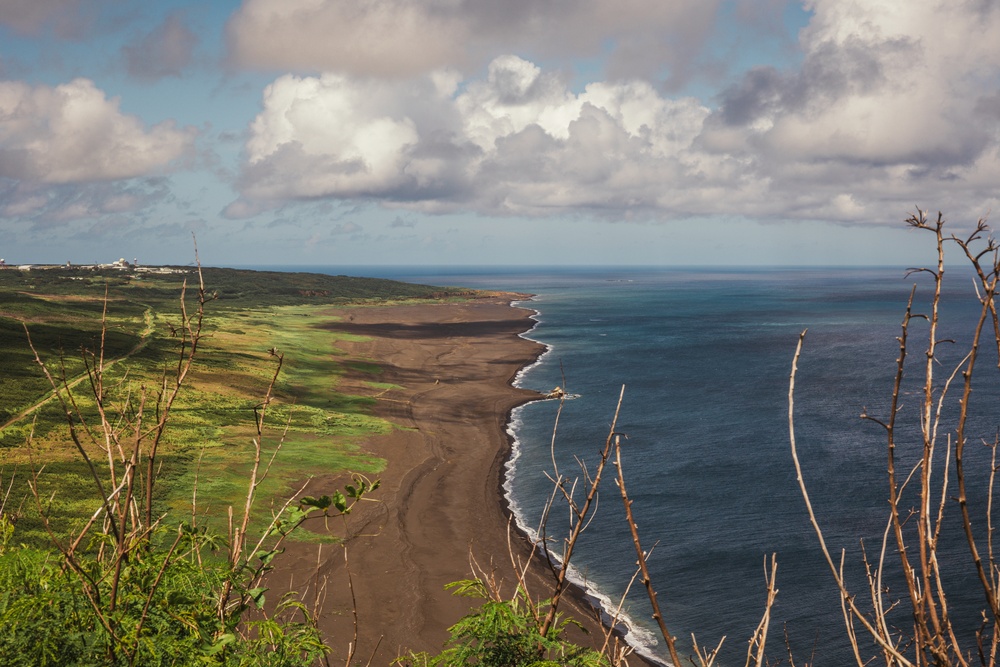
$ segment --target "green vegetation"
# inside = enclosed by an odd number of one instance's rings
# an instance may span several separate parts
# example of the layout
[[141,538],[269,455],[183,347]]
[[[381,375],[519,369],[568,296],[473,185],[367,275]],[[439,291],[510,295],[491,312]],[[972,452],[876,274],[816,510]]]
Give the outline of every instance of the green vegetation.
[[[267,286],[263,277],[223,271],[233,293],[215,313],[213,334],[203,332],[206,290],[189,288],[178,316],[166,309],[168,288],[151,275],[134,291],[136,276],[76,274],[0,272],[1,371],[0,480],[0,665],[190,665],[303,667],[325,662],[330,649],[316,627],[316,610],[290,594],[268,607],[263,581],[286,541],[313,520],[344,516],[379,487],[365,473],[378,472],[381,462],[358,453],[356,439],[395,427],[368,412],[376,394],[393,390],[376,363],[341,360],[333,333],[320,329],[338,295],[321,291],[321,278],[282,279],[251,308],[251,285]],[[938,263],[929,271],[934,289],[929,316],[914,312],[912,296],[902,323],[891,407],[885,419],[862,414],[886,432],[890,502],[882,548],[873,560],[862,547],[864,578],[857,595],[829,549],[811,505],[794,440],[794,384],[804,333],[794,354],[789,379],[790,451],[808,515],[841,598],[846,634],[858,667],[881,661],[890,666],[995,664],[1000,650],[1000,561],[992,537],[998,435],[981,442],[992,450],[985,499],[967,492],[967,443],[974,367],[983,349],[1000,346],[996,299],[1000,286],[1000,248],[983,221],[966,237],[945,234],[943,217],[931,222],[919,209],[908,224],[935,233]],[[592,520],[601,477],[610,463],[636,553],[639,573],[673,664],[683,664],[657,602],[622,471],[617,409],[598,462],[574,480],[554,469],[547,517],[558,499],[570,513],[570,527],[544,597],[528,594],[528,567],[511,551],[515,592],[504,595],[501,576],[471,560],[474,578],[450,585],[458,595],[485,598],[482,605],[450,628],[450,639],[439,654],[412,653],[396,662],[414,667],[596,667],[625,665],[631,650],[606,631],[599,651],[564,640],[565,631],[577,625],[559,611],[575,544]],[[966,354],[943,381],[935,375],[945,244],[956,244],[974,269],[981,310]],[[915,463],[900,464],[896,422],[908,355],[917,359],[923,384]],[[987,601],[972,644],[965,629],[952,625],[944,581],[963,578],[980,583]],[[939,539],[950,499],[958,500],[960,527],[968,542],[972,572],[941,572]],[[746,666],[779,664],[764,652],[776,589],[776,560],[771,556],[763,618],[748,642]],[[295,484],[307,476],[355,470],[344,490],[316,497],[295,493]],[[356,298],[387,301],[417,296],[410,285],[394,294],[384,280],[363,297],[363,282],[349,284]],[[701,648],[693,636],[692,664],[712,667],[720,648]],[[915,355],[913,320],[928,322],[926,353]],[[350,374],[361,395],[341,391],[341,379]],[[882,584],[883,575],[904,582],[901,592]],[[986,534],[973,530],[973,516],[987,526]],[[223,507],[233,508],[226,523],[218,521]],[[281,349],[296,350],[286,364]],[[100,286],[100,296],[80,288]]]
[[563,639],[562,635],[567,626],[579,625],[560,616],[547,633],[540,632],[541,620],[548,612],[548,602],[533,603],[524,589],[519,587],[512,599],[500,599],[497,589],[492,589],[485,578],[454,582],[449,587],[457,595],[485,599],[478,610],[466,616],[449,629],[450,636],[445,650],[436,656],[425,653],[413,654],[403,661],[412,667],[460,667],[471,665],[487,667],[604,667],[612,663],[600,652],[579,646]]
[[[212,307],[213,313],[221,309],[316,304],[336,304],[458,297],[473,294],[468,290],[417,285],[390,280],[309,273],[298,273],[203,267],[201,271],[208,293],[217,300]],[[24,271],[9,269],[0,271],[0,292],[76,297],[103,293],[106,285],[112,293],[138,303],[175,303],[183,281],[197,281],[197,268],[190,266],[161,267],[172,272],[159,274],[152,269],[100,269],[61,267]],[[193,291],[188,297],[194,299]]]
[[[336,305],[467,296],[467,291],[353,277],[204,268],[207,320],[196,365],[173,407],[171,427],[159,454],[163,481],[154,492],[163,509],[190,511],[192,486],[197,478],[199,520],[220,531],[226,522],[225,507],[241,503],[252,444],[254,414],[272,374],[270,350],[290,350],[274,392],[270,423],[283,434],[281,464],[258,489],[262,497],[280,502],[308,477],[347,471],[376,475],[385,463],[357,450],[358,440],[394,427],[369,413],[377,395],[386,386],[357,384],[348,392],[339,385],[345,373],[368,375],[374,381],[381,370],[375,363],[345,363],[336,343],[357,338],[322,328],[336,317],[332,310]],[[46,269],[0,271],[0,469],[15,480],[6,509],[18,520],[18,540],[40,546],[50,541],[34,503],[26,502],[32,461],[46,466],[37,483],[48,504],[56,534],[66,534],[91,515],[99,494],[86,482],[91,475],[66,433],[66,420],[29,346],[29,337],[40,357],[71,389],[84,419],[91,423],[97,417],[84,352],[103,351],[105,384],[133,391],[159,385],[177,353],[181,318],[179,294],[187,280],[186,307],[193,312],[198,297],[196,269],[176,266],[172,272],[54,267]],[[261,502],[253,517],[258,526],[270,518],[270,502]],[[91,449],[95,465],[103,470],[108,462]]]
[[[191,285],[178,301],[180,274],[141,276],[117,273],[101,276],[67,268],[45,272],[0,272],[0,350],[5,380],[0,398],[5,410],[0,431],[0,665],[310,665],[325,662],[329,648],[315,625],[316,611],[290,593],[264,610],[268,592],[261,584],[287,538],[302,538],[309,521],[345,515],[379,486],[369,478],[383,463],[358,451],[357,440],[395,427],[370,413],[375,397],[399,387],[379,379],[382,369],[375,363],[343,359],[336,342],[350,338],[322,328],[336,316],[329,305],[347,298],[381,302],[443,296],[438,290],[378,281],[279,274],[272,284],[264,274],[205,269],[227,287],[217,300]],[[439,656],[411,654],[410,659],[428,665],[544,665],[578,667],[608,664],[601,654],[561,639],[567,620],[539,625],[548,603],[533,603],[524,591],[505,601],[481,579],[455,583],[457,594],[487,597],[482,607],[453,626],[451,642]],[[295,489],[306,477],[354,471],[343,493],[296,497]],[[351,374],[356,393],[342,391],[344,374]],[[340,283],[348,297],[324,287]]]
[[[328,652],[306,609],[292,598],[284,599],[271,619],[259,615],[248,621],[248,612],[264,599],[262,594],[237,586],[236,592],[250,597],[250,604],[238,603],[221,615],[216,611],[226,582],[234,573],[219,559],[211,560],[211,543],[203,536],[181,525],[174,543],[163,549],[135,549],[118,581],[115,608],[109,609],[115,561],[99,558],[96,546],[79,555],[78,563],[83,575],[66,568],[64,560],[47,551],[0,543],[0,625],[0,663],[8,666],[85,665],[310,665]],[[167,537],[164,530],[157,530],[153,539]]]
[[[392,427],[361,411],[366,401],[342,396],[329,407],[319,407],[321,390],[333,391],[335,378],[307,390],[308,365],[288,375],[282,397],[277,396],[284,357],[273,345],[264,357],[248,350],[264,343],[256,329],[231,335],[229,350],[213,350],[204,331],[206,292],[200,284],[192,301],[172,321],[148,299],[140,305],[122,298],[123,308],[106,295],[97,309],[85,294],[37,296],[16,292],[4,301],[4,318],[23,321],[28,357],[6,357],[10,370],[28,378],[32,365],[48,386],[32,393],[12,384],[17,406],[2,428],[25,430],[21,423],[31,417],[23,447],[7,445],[2,453],[15,472],[0,473],[0,665],[311,665],[329,652],[315,624],[315,611],[289,594],[264,613],[267,589],[261,584],[285,541],[311,520],[345,515],[379,485],[356,471],[351,484],[331,495],[292,497],[287,485],[318,470],[338,472],[357,465],[375,470],[380,464],[354,454],[350,438]],[[199,491],[203,502],[229,508],[224,532],[196,510]],[[266,432],[264,416],[272,412],[284,421],[284,436],[272,437]],[[306,325],[283,327],[279,341],[309,337]],[[255,508],[262,493],[283,499],[265,513]],[[69,364],[64,340],[79,343],[79,363]],[[195,360],[217,353],[206,369],[195,371]],[[207,475],[200,483],[188,478],[197,447],[196,474]],[[270,464],[285,446],[290,454],[278,469]],[[304,419],[290,409],[291,400],[301,400]],[[83,302],[97,326],[77,314]],[[179,495],[190,498],[185,512],[176,507]],[[249,415],[251,427],[240,426],[240,414]],[[113,347],[119,329],[127,344]],[[151,348],[165,351],[159,358],[146,355]],[[318,347],[313,352],[318,358],[333,353]],[[49,335],[31,335],[36,324]],[[248,394],[260,389],[250,405]]]

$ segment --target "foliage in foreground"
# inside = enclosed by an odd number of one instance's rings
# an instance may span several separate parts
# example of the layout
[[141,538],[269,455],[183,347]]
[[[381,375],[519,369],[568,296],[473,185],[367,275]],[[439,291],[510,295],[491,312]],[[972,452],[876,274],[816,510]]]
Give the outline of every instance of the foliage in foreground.
[[[49,378],[68,419],[68,427],[104,499],[87,524],[69,542],[52,534],[53,552],[17,547],[14,526],[4,516],[5,494],[0,499],[0,665],[308,665],[325,658],[328,651],[306,605],[287,597],[268,615],[262,611],[265,592],[260,580],[280,551],[280,542],[311,515],[340,516],[375,486],[362,478],[343,495],[303,499],[282,509],[255,547],[246,537],[253,497],[271,465],[260,461],[263,415],[270,401],[273,380],[256,419],[256,449],[242,522],[225,536],[213,536],[191,523],[170,528],[151,511],[158,445],[175,397],[201,339],[202,287],[195,317],[184,314],[178,368],[152,395],[143,387],[117,404],[105,395],[103,355],[92,354],[86,365],[101,421],[94,429],[84,423],[64,384]],[[998,435],[982,441],[991,451],[983,513],[985,533],[974,527],[966,454],[974,368],[983,348],[1000,348],[1000,321],[994,300],[1000,287],[1000,249],[983,222],[967,237],[945,236],[942,218],[930,223],[920,210],[909,224],[936,234],[938,266],[925,272],[935,280],[929,313],[914,313],[912,297],[903,319],[891,407],[885,419],[861,415],[886,431],[889,513],[880,551],[872,558],[861,552],[869,605],[848,587],[842,551],[839,565],[826,547],[822,529],[812,511],[794,443],[794,380],[801,347],[795,353],[789,385],[789,423],[793,460],[809,516],[841,597],[846,634],[858,667],[878,662],[893,667],[995,665],[1000,651],[1000,557],[994,549],[992,516]],[[617,412],[595,471],[583,470],[582,498],[575,483],[553,470],[554,498],[562,497],[570,511],[572,525],[558,561],[549,560],[554,582],[550,599],[536,602],[525,590],[524,563],[511,562],[518,575],[515,595],[504,598],[496,581],[485,575],[452,585],[458,594],[486,598],[481,607],[452,626],[447,645],[440,654],[414,653],[400,661],[413,667],[599,667],[623,664],[627,651],[610,650],[607,635],[601,652],[582,648],[562,638],[570,623],[557,612],[576,540],[592,518],[591,507],[607,462],[613,465],[646,590],[674,664],[682,664],[658,606],[635,525],[621,467]],[[946,362],[939,352],[938,319],[946,242],[958,245],[974,270],[981,311],[966,352],[943,380],[935,374],[935,366]],[[938,556],[947,503],[956,502],[975,575],[987,601],[972,642],[951,616],[946,584],[963,573],[943,573]],[[913,320],[928,322],[927,350],[918,360],[923,388],[915,439],[897,426],[898,405],[913,344],[909,337]],[[748,646],[745,665],[777,664],[764,653],[775,589],[772,559],[764,615]],[[108,458],[101,478],[81,442],[87,439]],[[720,648],[703,650],[694,642],[696,665],[712,666]],[[904,465],[899,458],[902,444],[916,444],[917,459]],[[35,474],[32,484],[40,514],[49,517]],[[883,585],[883,577],[902,579],[903,591]],[[554,553],[542,525],[540,549]]]
[[[264,599],[264,591],[237,591],[248,596],[252,605],[241,604],[218,614],[219,595],[227,581],[239,581],[220,558],[199,561],[208,544],[205,536],[182,526],[173,545],[137,549],[120,575],[114,609],[109,606],[115,563],[100,558],[97,551],[79,556],[83,577],[67,567],[64,560],[53,553],[33,548],[19,548],[7,542],[0,549],[0,664],[9,666],[78,665],[310,665],[328,652],[305,606],[291,598],[281,601],[274,615],[244,622],[243,618]],[[153,539],[164,537],[159,530]]]
[[[52,499],[38,491],[44,471],[33,463],[27,485],[53,548],[46,550],[20,544],[14,520],[21,511],[7,512],[10,483],[0,496],[0,665],[226,665],[287,667],[313,665],[330,651],[314,622],[314,612],[290,594],[272,608],[266,608],[264,579],[286,538],[310,519],[343,516],[379,484],[357,475],[353,484],[329,496],[289,498],[258,537],[252,533],[251,518],[257,497],[284,440],[265,449],[265,420],[284,358],[273,349],[274,373],[261,403],[254,410],[254,434],[242,508],[230,509],[227,535],[213,534],[197,523],[197,511],[180,524],[158,505],[155,490],[161,480],[162,445],[172,411],[199,354],[206,294],[200,273],[193,309],[186,303],[186,282],[181,290],[175,354],[157,384],[120,381],[106,375],[109,364],[103,345],[83,352],[83,364],[93,410],[82,410],[64,369],[43,361],[25,325],[29,347],[65,419],[66,429],[98,498],[88,520],[68,534],[54,531]],[[106,338],[106,317],[102,315],[101,342]]]
[[0,508],[0,643],[0,665],[223,665],[291,667],[313,665],[330,651],[315,624],[314,611],[289,593],[268,614],[263,610],[267,591],[261,581],[281,552],[280,542],[309,519],[342,515],[379,484],[359,477],[346,492],[318,498],[304,497],[278,517],[250,555],[234,558],[233,539],[210,534],[203,528],[180,523],[173,535],[161,527],[128,536],[128,547],[121,549],[113,534],[99,533],[83,548],[64,544],[54,540],[58,553],[15,543],[16,529]]
[[[937,257],[936,266],[910,271],[932,278],[932,296],[925,312],[916,311],[912,292],[902,319],[898,353],[887,414],[881,418],[864,411],[860,417],[880,427],[885,437],[887,509],[881,543],[874,549],[862,542],[859,584],[848,567],[846,549],[838,557],[828,549],[822,527],[813,510],[796,446],[794,423],[794,386],[805,331],[794,353],[789,379],[788,410],[791,454],[807,515],[840,596],[846,643],[857,667],[881,664],[890,667],[995,667],[1000,661],[1000,551],[996,548],[994,515],[1000,434],[996,429],[995,393],[974,392],[974,378],[990,382],[989,367],[1000,368],[1000,315],[996,302],[1000,287],[1000,245],[982,219],[965,235],[947,234],[942,214],[932,221],[920,209],[906,221],[912,228],[933,233]],[[683,661],[661,611],[646,565],[649,554],[640,543],[621,466],[621,437],[616,431],[617,411],[606,441],[593,470],[581,465],[581,485],[552,470],[553,493],[543,515],[538,547],[546,554],[559,549],[559,563],[549,560],[553,575],[550,600],[534,606],[522,592],[524,570],[515,562],[519,592],[507,601],[488,577],[458,584],[460,589],[485,594],[489,602],[451,628],[450,646],[439,656],[413,655],[413,664],[433,667],[622,664],[626,653],[604,650],[604,655],[570,654],[559,638],[563,625],[553,622],[574,547],[592,517],[591,507],[607,463],[612,462],[637,558],[638,572],[673,664],[715,665],[723,641],[714,648],[701,648],[692,634],[694,655]],[[968,329],[963,337],[944,338],[941,326],[946,245],[956,247],[971,270],[979,316],[955,325]],[[781,659],[765,653],[776,588],[776,559],[765,560],[766,602],[761,620],[746,646],[746,667],[784,664],[810,666],[816,656],[797,662],[787,638]],[[560,498],[569,507],[571,522],[565,538],[547,539],[545,525],[553,500]],[[958,612],[959,591],[980,588],[978,619]],[[915,341],[916,323],[925,323],[925,349]],[[903,411],[904,396],[916,406],[916,410]],[[945,558],[964,548],[966,559]],[[977,443],[987,451],[976,456],[971,450]],[[974,433],[985,426],[985,435]]]
[[609,664],[602,653],[576,645],[561,638],[564,630],[569,626],[578,624],[570,620],[561,618],[544,634],[540,622],[547,610],[548,602],[533,604],[523,588],[519,588],[511,599],[500,599],[482,578],[455,582],[449,586],[455,594],[486,599],[479,609],[464,617],[449,629],[450,637],[444,651],[437,655],[423,653],[411,655],[408,662],[415,667],[461,667],[471,665],[486,667],[603,667]]

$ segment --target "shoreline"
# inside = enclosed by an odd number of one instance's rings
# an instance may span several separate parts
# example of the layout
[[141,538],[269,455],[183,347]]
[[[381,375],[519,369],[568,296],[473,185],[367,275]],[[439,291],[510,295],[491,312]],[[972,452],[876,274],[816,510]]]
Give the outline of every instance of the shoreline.
[[[548,348],[524,336],[534,328],[533,311],[513,304],[526,295],[499,294],[470,302],[343,308],[330,309],[340,319],[323,327],[349,336],[335,344],[344,352],[345,368],[374,364],[381,368],[376,378],[361,370],[347,370],[337,391],[371,396],[373,384],[381,388],[372,412],[398,425],[392,433],[364,441],[363,448],[387,461],[378,492],[331,533],[344,538],[347,549],[335,544],[290,543],[279,569],[268,579],[272,590],[298,590],[309,607],[320,609],[319,626],[333,650],[331,660],[343,659],[353,650],[356,658],[383,665],[410,651],[440,652],[448,636],[447,629],[481,602],[477,599],[452,596],[443,586],[472,576],[470,558],[505,581],[505,592],[514,590],[511,555],[523,562],[531,555],[531,538],[518,525],[503,482],[515,442],[509,431],[513,409],[544,396],[513,384]],[[563,611],[582,622],[591,635],[569,634],[571,641],[601,645],[604,627],[588,592],[574,582],[564,598]],[[536,553],[527,572],[531,594],[544,597],[551,575],[542,555]],[[306,494],[329,493],[350,480],[345,476],[312,479]],[[647,664],[637,653],[631,662]]]
[[[589,612],[588,616],[598,617],[601,626],[632,647],[632,660],[648,667],[669,667],[669,663],[652,654],[648,646],[636,638],[635,643],[628,638],[640,632],[634,625],[634,621],[623,611],[616,623],[612,624],[616,602],[590,586],[575,566],[571,566],[567,575],[568,586],[564,596],[571,598],[578,609],[584,609]],[[525,543],[530,544],[537,542],[536,530],[524,523],[523,518],[519,516],[513,497],[513,477],[516,449],[520,444],[515,433],[514,412],[535,401],[528,401],[512,408],[507,417],[505,430],[511,443],[500,482],[505,511],[511,516],[514,529]],[[518,335],[522,338],[545,347],[534,361],[521,369],[512,380],[512,385],[518,387],[526,372],[543,362],[544,357],[553,352],[554,347],[528,336],[538,327],[541,312],[529,306],[533,297],[511,302],[510,306],[533,311],[529,318],[535,324],[528,330]],[[654,635],[652,639],[654,644],[659,643],[659,637]],[[535,558],[540,561],[545,558],[540,552]],[[539,400],[554,400],[544,395]],[[557,555],[555,560],[561,562]]]

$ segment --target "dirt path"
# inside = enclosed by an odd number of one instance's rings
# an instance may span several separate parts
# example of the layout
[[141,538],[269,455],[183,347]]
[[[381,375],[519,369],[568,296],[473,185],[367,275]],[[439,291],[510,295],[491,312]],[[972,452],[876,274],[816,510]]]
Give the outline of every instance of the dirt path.
[[[119,362],[129,358],[144,349],[147,345],[154,330],[154,324],[151,307],[147,306],[143,316],[145,327],[140,333],[140,341],[130,350],[126,354],[116,358],[104,361],[104,369],[108,368]],[[23,420],[55,398],[55,390],[49,390],[35,403],[21,411],[17,415],[0,425],[1,434],[6,428]],[[88,372],[83,372],[72,378],[67,378],[59,389],[66,390],[73,388],[89,377]]]

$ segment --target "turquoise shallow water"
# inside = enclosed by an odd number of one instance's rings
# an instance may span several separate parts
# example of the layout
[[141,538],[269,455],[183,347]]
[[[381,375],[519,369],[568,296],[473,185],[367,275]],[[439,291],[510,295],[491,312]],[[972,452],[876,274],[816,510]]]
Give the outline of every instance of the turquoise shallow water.
[[[885,440],[879,427],[858,418],[863,409],[884,418],[889,402],[900,323],[913,282],[900,269],[674,270],[608,269],[437,272],[381,269],[362,272],[427,283],[526,291],[537,295],[527,306],[538,311],[536,328],[526,335],[549,346],[549,353],[519,377],[520,385],[544,391],[561,384],[578,397],[565,403],[556,442],[556,459],[563,474],[574,474],[577,458],[593,462],[607,432],[621,386],[627,386],[618,430],[628,435],[624,465],[638,523],[646,546],[656,545],[650,564],[670,628],[687,654],[692,631],[701,643],[714,645],[726,634],[721,665],[741,664],[764,600],[763,561],[766,554],[777,552],[779,594],[772,621],[769,655],[783,657],[783,630],[800,662],[815,652],[814,665],[843,665],[848,656],[836,590],[821,558],[795,480],[789,449],[787,414],[788,376],[798,333],[809,329],[797,384],[797,436],[807,481],[832,550],[846,549],[856,590],[864,593],[858,540],[877,550],[886,517]],[[526,530],[533,530],[552,487],[543,473],[552,469],[549,447],[557,403],[541,401],[516,410],[512,425],[518,452],[509,472],[509,495]],[[617,600],[632,576],[635,560],[615,486],[604,484],[601,507],[574,560],[578,579],[600,597]],[[968,275],[949,278],[944,337],[959,341],[945,348],[940,378],[961,359],[977,309]],[[991,438],[997,426],[996,353],[981,367],[989,381],[977,385],[975,433]],[[980,594],[970,573],[946,580],[957,616],[974,630]],[[626,603],[634,626],[633,639],[659,655],[643,592],[637,585]],[[961,534],[944,532],[944,559],[966,568],[969,560]],[[919,368],[912,368],[899,419],[915,424]],[[565,512],[556,510],[549,521],[549,534],[558,537],[567,524]],[[915,352],[926,349],[926,324],[914,324]],[[970,454],[984,465],[986,448],[976,446]],[[916,305],[924,308],[929,285],[925,280]],[[908,443],[918,442],[912,427],[902,433]]]

